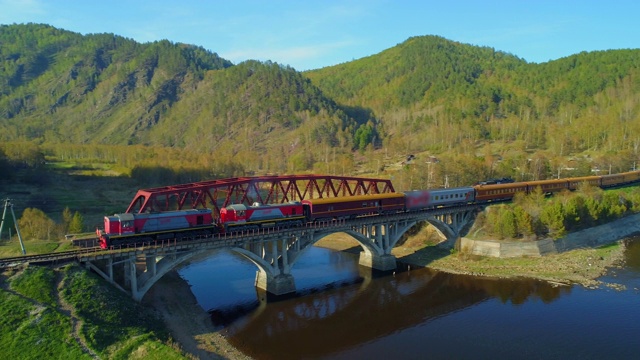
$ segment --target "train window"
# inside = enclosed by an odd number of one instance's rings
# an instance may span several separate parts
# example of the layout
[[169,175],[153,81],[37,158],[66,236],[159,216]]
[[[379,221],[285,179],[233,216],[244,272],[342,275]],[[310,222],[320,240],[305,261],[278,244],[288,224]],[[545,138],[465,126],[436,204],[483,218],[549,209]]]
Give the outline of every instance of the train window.
[[240,210],[237,214],[237,216],[243,217],[244,215],[245,217],[245,212],[243,209],[241,212]]

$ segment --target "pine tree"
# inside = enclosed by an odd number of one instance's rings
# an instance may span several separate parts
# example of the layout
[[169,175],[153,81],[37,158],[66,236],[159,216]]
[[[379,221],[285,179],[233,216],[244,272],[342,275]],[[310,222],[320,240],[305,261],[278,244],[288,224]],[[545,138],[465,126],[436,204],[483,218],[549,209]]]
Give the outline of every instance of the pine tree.
[[84,221],[82,215],[78,212],[76,211],[73,216],[72,220],[70,221],[68,229],[69,233],[73,234],[82,233],[84,230]]

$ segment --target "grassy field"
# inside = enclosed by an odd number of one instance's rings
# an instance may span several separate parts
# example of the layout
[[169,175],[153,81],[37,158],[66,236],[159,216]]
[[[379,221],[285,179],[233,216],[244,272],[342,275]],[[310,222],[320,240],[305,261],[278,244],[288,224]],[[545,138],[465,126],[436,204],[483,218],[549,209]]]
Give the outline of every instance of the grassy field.
[[[72,213],[79,212],[84,220],[84,230],[88,233],[93,233],[97,227],[103,227],[103,216],[125,211],[138,189],[151,186],[151,184],[140,184],[126,176],[122,176],[104,164],[83,165],[80,169],[77,164],[60,162],[48,162],[45,170],[40,170],[36,175],[31,169],[22,169],[10,174],[10,181],[4,181],[0,187],[0,199],[11,199],[15,216],[19,220],[26,208],[35,208],[43,211],[46,215],[57,223],[61,223],[63,210],[68,207]],[[25,247],[28,254],[33,254],[70,249],[70,241],[58,235],[43,239],[31,239],[23,237]],[[0,238],[0,257],[18,256],[22,254],[19,242],[14,229],[12,216],[8,211],[5,226]],[[11,227],[11,240],[8,236]]]
[[135,302],[124,294],[116,291],[102,280],[77,265],[70,265],[63,268],[55,269],[34,266],[6,271],[0,277],[0,351],[5,359],[41,359],[45,358],[76,359],[106,358],[113,359],[183,359],[187,358],[178,346],[168,336],[162,320],[155,313]]

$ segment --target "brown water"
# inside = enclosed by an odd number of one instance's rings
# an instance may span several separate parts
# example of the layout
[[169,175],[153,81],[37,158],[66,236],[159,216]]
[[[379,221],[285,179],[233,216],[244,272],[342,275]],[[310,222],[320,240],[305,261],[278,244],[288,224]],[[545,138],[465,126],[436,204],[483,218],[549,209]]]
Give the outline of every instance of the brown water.
[[607,287],[591,290],[580,287],[560,287],[532,280],[501,280],[444,274],[424,269],[376,277],[367,269],[360,268],[354,255],[315,248],[306,253],[294,267],[293,272],[299,292],[296,296],[278,302],[263,302],[253,286],[255,268],[251,264],[226,253],[220,253],[182,269],[180,273],[190,284],[200,304],[212,313],[212,321],[225,327],[224,332],[230,342],[247,355],[259,359],[386,359],[390,358],[409,359],[469,359],[495,358],[570,359],[635,358],[640,352],[640,343],[636,340],[640,330],[640,243],[637,239],[628,246],[625,266],[609,273],[603,280],[625,285],[625,290],[617,291]]

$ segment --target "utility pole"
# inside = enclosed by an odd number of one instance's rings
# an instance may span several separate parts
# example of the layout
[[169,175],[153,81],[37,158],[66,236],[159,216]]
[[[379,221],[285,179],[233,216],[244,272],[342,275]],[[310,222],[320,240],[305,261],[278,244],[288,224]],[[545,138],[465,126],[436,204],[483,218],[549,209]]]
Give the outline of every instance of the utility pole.
[[8,198],[4,200],[4,208],[2,217],[2,221],[0,223],[0,237],[1,239],[2,232],[6,218],[7,208],[10,208],[14,223],[14,226],[16,230],[22,251],[23,255],[26,255],[26,252],[19,229],[18,222],[17,222],[13,208],[13,205],[12,200]]

